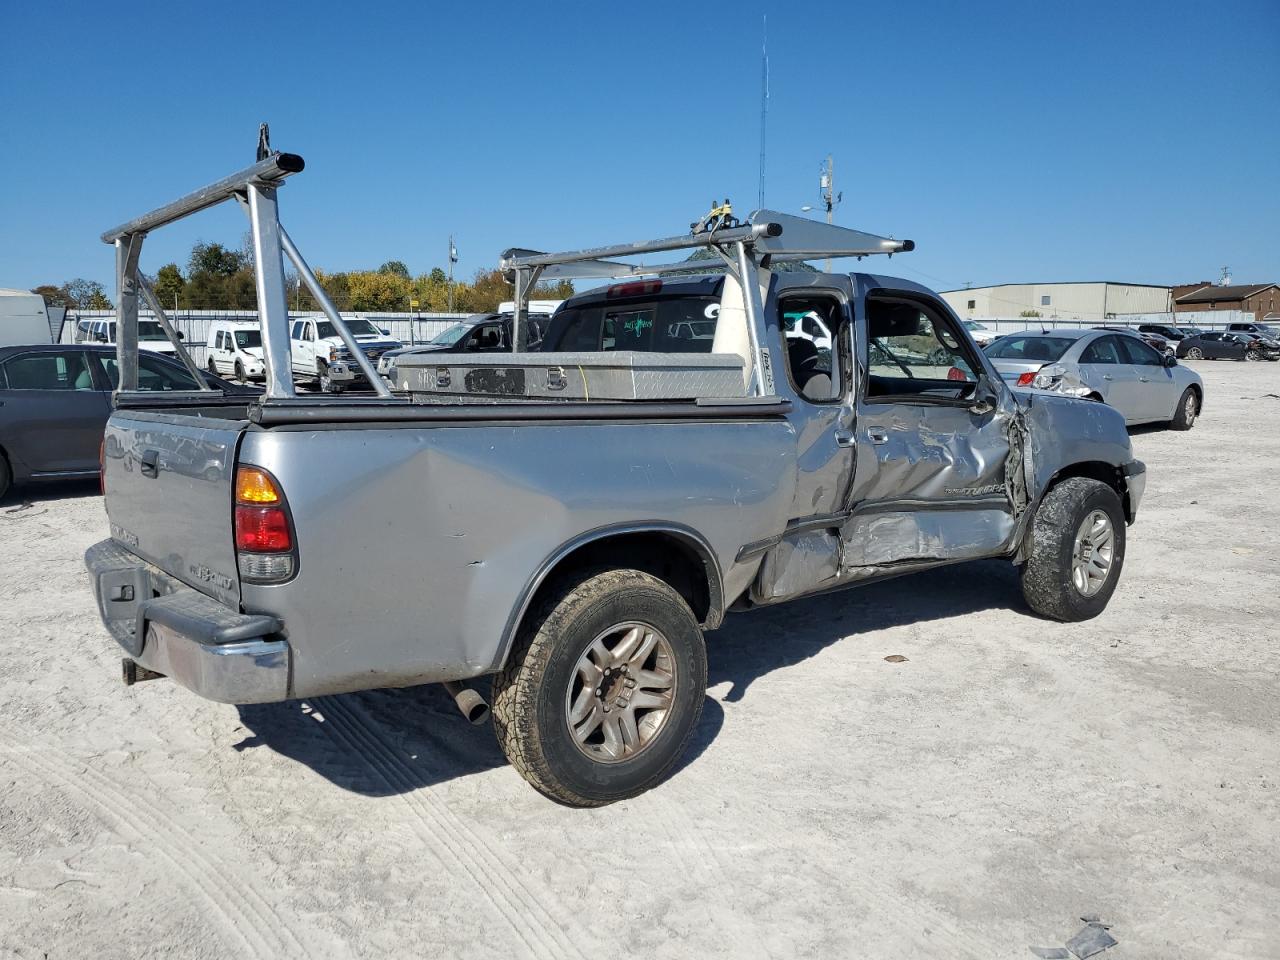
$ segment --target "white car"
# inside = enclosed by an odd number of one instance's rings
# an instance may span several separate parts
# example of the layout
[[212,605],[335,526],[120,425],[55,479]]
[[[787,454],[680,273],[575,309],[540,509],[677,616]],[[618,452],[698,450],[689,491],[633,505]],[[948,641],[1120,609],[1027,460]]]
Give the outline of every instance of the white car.
[[[138,348],[172,356],[176,355],[176,349],[169,339],[158,321],[139,318],[138,323]],[[87,342],[103,344],[116,344],[116,320],[112,319],[79,320],[77,331],[77,342]],[[179,339],[186,339],[182,333],[178,332]]]
[[210,325],[206,348],[206,364],[210,373],[234,379],[242,383],[250,380],[265,379],[265,367],[260,329],[257,321],[239,321],[217,320]]
[[805,339],[811,341],[820,350],[830,351],[832,347],[832,338],[831,333],[821,317],[813,311],[798,316],[789,314],[785,318],[790,322],[786,330],[786,336],[795,339]]
[[994,331],[982,324],[972,320],[964,320],[962,323],[975,343],[981,348],[985,348],[997,338],[998,334]]
[[[349,386],[367,382],[357,363],[350,354],[331,321],[323,318],[306,318],[292,321],[290,325],[292,374],[295,380],[316,380],[324,392],[340,393]],[[375,367],[383,353],[403,347],[400,342],[390,338],[387,332],[376,327],[365,318],[357,316],[343,319],[360,347]]]

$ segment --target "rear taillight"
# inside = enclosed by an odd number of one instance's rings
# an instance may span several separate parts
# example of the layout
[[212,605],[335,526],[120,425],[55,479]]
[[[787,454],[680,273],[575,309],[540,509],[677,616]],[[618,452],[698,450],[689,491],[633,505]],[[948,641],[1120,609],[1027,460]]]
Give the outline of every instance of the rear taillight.
[[1035,372],[1023,372],[1018,378],[1016,382],[1016,386],[1031,386],[1035,378]]
[[662,290],[662,281],[658,280],[651,281],[641,281],[618,284],[609,287],[607,291],[607,298],[617,298],[654,295]]
[[100,474],[99,472],[100,490],[100,494],[105,496],[105,435],[100,443],[99,456]]
[[297,566],[292,524],[284,494],[275,478],[263,468],[242,464],[236,469],[235,485],[234,526],[238,565],[242,579],[252,582],[280,582],[293,576]]
[[958,367],[952,366],[948,370],[946,379],[949,381],[960,381],[967,382],[969,379],[968,375]]

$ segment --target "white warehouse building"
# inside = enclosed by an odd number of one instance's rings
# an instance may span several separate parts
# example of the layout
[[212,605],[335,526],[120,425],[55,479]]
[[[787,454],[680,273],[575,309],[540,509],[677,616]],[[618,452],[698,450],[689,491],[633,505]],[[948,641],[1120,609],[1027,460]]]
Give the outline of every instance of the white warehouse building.
[[1152,314],[1169,313],[1172,309],[1171,288],[1166,286],[1098,281],[1004,284],[941,292],[941,295],[961,318],[1016,317],[1033,313],[1045,319],[1100,321],[1132,314]]

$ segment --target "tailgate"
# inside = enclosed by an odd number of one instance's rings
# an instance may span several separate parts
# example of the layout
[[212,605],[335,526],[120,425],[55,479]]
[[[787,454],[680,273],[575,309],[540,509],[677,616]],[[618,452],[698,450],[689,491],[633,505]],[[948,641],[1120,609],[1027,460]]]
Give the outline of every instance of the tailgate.
[[106,429],[103,448],[105,500],[112,538],[130,551],[201,592],[233,606],[239,605],[239,584],[232,523],[233,482],[237,442],[247,422],[165,413],[122,411],[112,415]]

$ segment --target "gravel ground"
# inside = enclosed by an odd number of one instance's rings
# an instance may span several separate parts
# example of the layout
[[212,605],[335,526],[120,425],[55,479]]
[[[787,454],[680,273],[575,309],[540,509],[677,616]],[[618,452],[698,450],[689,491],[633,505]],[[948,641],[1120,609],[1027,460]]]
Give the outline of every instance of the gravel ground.
[[36,490],[0,505],[0,876],[0,956],[25,958],[274,957],[1032,957],[1028,945],[1059,946],[1097,913],[1120,941],[1107,958],[1280,958],[1280,862],[1276,859],[1280,764],[1280,630],[1280,551],[1273,469],[1280,463],[1280,365],[1201,362],[1210,401],[1192,433],[1142,430],[1133,438],[1150,480],[1119,589],[1104,616],[1082,625],[1047,623],[1027,614],[1010,564],[981,562],[734,618],[709,637],[711,688],[693,750],[674,778],[648,795],[598,811],[570,811],[537,796],[503,760],[488,729],[467,727],[438,688],[425,687],[245,708],[203,702],[167,681],[121,687],[118,651],[99,624],[80,560],[106,530],[94,486]]

